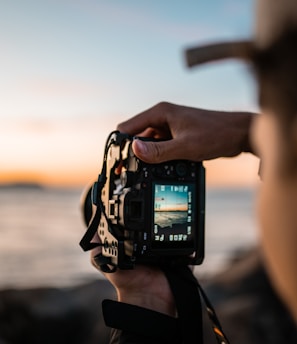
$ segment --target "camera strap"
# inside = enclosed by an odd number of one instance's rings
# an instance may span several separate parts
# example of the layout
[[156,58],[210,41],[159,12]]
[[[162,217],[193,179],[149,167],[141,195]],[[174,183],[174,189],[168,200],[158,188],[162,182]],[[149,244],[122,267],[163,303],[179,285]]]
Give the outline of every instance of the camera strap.
[[[96,204],[96,209],[95,213],[89,223],[86,232],[81,240],[79,244],[84,251],[87,251],[99,246],[103,246],[103,243],[98,243],[92,242],[92,240],[97,231],[100,221],[102,213],[106,217],[103,204],[101,198],[101,192],[106,182],[107,178],[106,168],[107,160],[107,155],[111,145],[113,144],[117,145],[121,145],[123,141],[129,137],[129,135],[121,133],[117,131],[112,131],[108,137],[106,142],[105,147],[103,162],[101,173],[99,174],[97,182],[94,183],[92,190],[92,201],[95,206]],[[114,134],[118,134],[116,138],[114,138]],[[110,227],[110,231],[112,232],[112,228]],[[110,222],[107,220],[108,224]]]
[[201,344],[203,343],[202,318],[202,309],[200,297],[197,287],[192,278],[192,273],[188,267],[173,267],[175,268],[168,267],[164,267],[163,270],[169,283],[171,289],[175,300],[178,317],[181,323],[182,336],[183,340],[183,344],[190,344],[194,343]]
[[180,319],[184,344],[196,343],[203,344],[203,326],[202,309],[201,296],[206,306],[208,315],[212,323],[213,331],[215,335],[216,339],[219,344],[230,344],[224,333],[211,303],[189,267],[171,267],[165,266],[162,270],[166,276],[175,299],[179,319]]
[[98,200],[99,191],[101,194],[101,191],[105,183],[106,177],[105,175],[100,174],[97,182],[94,184],[92,192],[93,194],[93,200],[95,197],[95,203],[97,204],[95,213],[91,220],[90,221],[87,229],[83,237],[80,242],[80,245],[84,251],[87,251],[99,246],[103,245],[99,243],[92,242],[92,240],[97,231],[100,221],[102,212],[100,204]]

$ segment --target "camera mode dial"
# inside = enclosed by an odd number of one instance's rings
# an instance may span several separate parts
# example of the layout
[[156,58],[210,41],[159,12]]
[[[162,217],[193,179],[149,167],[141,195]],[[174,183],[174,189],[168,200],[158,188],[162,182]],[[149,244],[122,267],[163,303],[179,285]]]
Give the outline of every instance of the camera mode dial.
[[176,164],[175,169],[177,176],[182,177],[183,177],[187,176],[188,172],[188,168],[186,164],[182,162],[180,162]]

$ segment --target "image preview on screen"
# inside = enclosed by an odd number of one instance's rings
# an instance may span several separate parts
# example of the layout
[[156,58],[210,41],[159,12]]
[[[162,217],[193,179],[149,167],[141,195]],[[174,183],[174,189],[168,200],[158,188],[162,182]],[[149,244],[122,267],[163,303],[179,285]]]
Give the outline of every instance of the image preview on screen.
[[193,239],[194,211],[193,207],[194,203],[194,195],[195,185],[191,183],[183,184],[160,184],[154,183],[153,188],[154,216],[153,231],[152,235],[153,241],[160,243],[164,242],[171,243],[185,243]]

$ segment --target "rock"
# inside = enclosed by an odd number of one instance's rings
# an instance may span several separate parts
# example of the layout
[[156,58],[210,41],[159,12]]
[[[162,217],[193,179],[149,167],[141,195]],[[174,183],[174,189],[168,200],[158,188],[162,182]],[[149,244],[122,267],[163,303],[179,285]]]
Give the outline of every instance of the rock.
[[54,344],[64,343],[78,344],[108,343],[109,337],[109,329],[105,328],[101,310],[101,303],[104,298],[115,298],[114,290],[110,283],[104,280],[100,280],[77,287],[56,289],[58,288],[42,288],[19,290],[4,290],[0,292],[0,344],[8,343],[12,344],[16,343],[45,344],[49,343]]
[[[215,309],[221,323],[224,331],[231,343],[250,344],[293,344],[297,343],[297,328],[291,316],[274,290],[266,273],[264,268],[259,250],[255,249],[242,253],[232,262],[228,268],[221,273],[205,283],[201,283]],[[213,334],[210,330],[210,322],[205,318],[205,343],[214,343],[213,338]]]
[[[105,327],[101,310],[101,303],[103,299],[115,299],[115,293],[113,287],[105,280],[100,280],[71,288],[41,288],[18,290],[9,289],[0,291],[0,344],[45,344],[49,343],[54,344],[77,344],[107,344],[109,340],[109,329]],[[250,344],[297,344],[297,332],[296,327],[288,312],[272,288],[262,263],[259,251],[255,249],[237,256],[223,272],[211,278],[201,281],[202,286],[214,307],[225,332],[231,343]],[[209,320],[204,310],[204,324],[205,344],[211,344],[216,342]]]

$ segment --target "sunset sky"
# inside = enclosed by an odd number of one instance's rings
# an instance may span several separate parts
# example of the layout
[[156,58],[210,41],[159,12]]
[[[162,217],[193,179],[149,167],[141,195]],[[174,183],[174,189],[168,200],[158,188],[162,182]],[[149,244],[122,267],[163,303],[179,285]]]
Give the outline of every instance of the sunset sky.
[[[161,101],[212,109],[256,111],[255,87],[247,66],[233,61],[207,65],[191,70],[186,68],[183,53],[185,47],[217,40],[249,37],[252,33],[253,0],[161,0],[140,1],[131,0],[0,0],[0,43],[1,47],[0,80],[0,112],[1,116],[0,137],[0,182],[35,181],[55,186],[82,186],[95,178],[101,167],[102,152],[106,138],[119,122]],[[225,159],[207,163],[208,183],[215,185],[220,184],[233,185],[255,182],[258,160],[247,155],[234,159]]]

